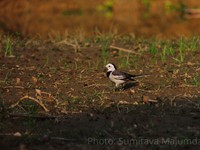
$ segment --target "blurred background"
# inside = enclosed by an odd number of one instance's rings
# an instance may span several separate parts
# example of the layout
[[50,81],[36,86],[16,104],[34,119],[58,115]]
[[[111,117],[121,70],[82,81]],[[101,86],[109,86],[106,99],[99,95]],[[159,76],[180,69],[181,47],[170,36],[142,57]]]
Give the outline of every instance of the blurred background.
[[149,37],[168,38],[182,36],[192,36],[200,34],[200,0],[41,0],[22,0],[18,1],[14,0],[0,0],[0,33],[14,33],[23,36],[39,36],[45,38],[47,38],[52,35],[58,35],[81,34],[85,36],[92,36],[98,32],[103,33],[130,34],[139,37]]

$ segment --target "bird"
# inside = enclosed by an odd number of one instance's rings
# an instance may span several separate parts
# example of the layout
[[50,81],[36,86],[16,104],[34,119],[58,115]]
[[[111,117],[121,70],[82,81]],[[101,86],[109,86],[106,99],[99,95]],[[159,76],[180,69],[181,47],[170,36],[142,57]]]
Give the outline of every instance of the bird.
[[120,86],[129,81],[135,81],[135,78],[140,77],[147,76],[149,75],[134,75],[121,71],[117,69],[116,65],[113,64],[113,63],[109,63],[105,66],[107,70],[106,75],[112,82],[114,82],[116,87],[120,87]]

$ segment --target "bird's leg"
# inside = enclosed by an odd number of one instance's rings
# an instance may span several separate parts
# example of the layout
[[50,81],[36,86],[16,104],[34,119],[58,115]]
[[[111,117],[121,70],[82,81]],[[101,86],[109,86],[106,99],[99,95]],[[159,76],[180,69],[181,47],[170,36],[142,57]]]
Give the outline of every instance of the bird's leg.
[[115,86],[114,91],[120,91],[120,87],[116,87]]
[[115,91],[122,91],[123,89],[123,85],[121,84],[116,84]]
[[119,84],[116,83],[115,91],[119,91],[120,89],[120,88]]

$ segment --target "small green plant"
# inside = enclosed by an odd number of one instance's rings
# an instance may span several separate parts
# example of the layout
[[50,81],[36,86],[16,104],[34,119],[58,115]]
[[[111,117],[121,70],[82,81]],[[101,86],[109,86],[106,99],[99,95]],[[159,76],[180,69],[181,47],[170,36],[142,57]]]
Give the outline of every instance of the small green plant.
[[185,42],[183,38],[180,39],[179,52],[179,61],[182,63],[183,62],[185,58],[186,52],[185,47],[186,49],[185,44]]
[[170,55],[174,55],[174,51],[172,47],[173,46],[171,46],[167,48],[167,54]]
[[129,62],[130,58],[130,52],[125,58],[125,65],[126,67],[130,66],[130,60]]
[[165,41],[167,42],[163,42],[161,43],[162,47],[166,47],[166,54],[168,55],[172,55],[173,56],[175,52],[173,48],[173,42],[171,41]]
[[162,63],[165,63],[166,53],[167,49],[166,45],[165,45],[162,51],[161,55],[161,59]]
[[95,64],[95,69],[97,70],[99,66],[99,58],[97,57]]
[[198,87],[199,85],[200,87],[200,74],[196,74],[192,79],[191,81],[192,85],[194,85]]
[[5,86],[7,83],[8,85],[8,80],[12,73],[12,70],[7,72],[3,82]]
[[119,58],[119,62],[121,63],[117,66],[122,67],[129,67],[130,65],[130,61],[129,63],[130,58],[130,54],[126,55],[128,56],[123,56]]
[[173,56],[174,55],[174,51],[172,47],[172,43],[170,42],[162,42],[161,45],[162,50],[160,56],[161,54],[161,59],[162,63],[165,63],[166,61],[166,57]]
[[4,55],[8,57],[9,57],[13,56],[13,44],[10,38],[6,38],[4,42]]
[[136,68],[137,68],[137,64],[138,58],[137,56],[133,55],[131,60],[131,64]]
[[156,57],[158,53],[157,44],[157,42],[152,40],[151,39],[150,44],[147,45],[149,45],[148,52],[152,55],[151,59],[152,57],[152,61],[155,65],[157,62],[157,58]]
[[197,50],[200,43],[199,38],[195,37],[193,37],[189,42],[189,47],[191,51],[193,51]]
[[91,61],[87,61],[88,66],[88,70],[92,70],[92,65]]
[[189,49],[189,48],[186,43],[189,42],[187,40],[182,37],[181,37],[179,41],[178,40],[178,45],[175,47],[178,49],[177,54],[173,59],[178,62],[181,63],[183,63],[185,59],[187,52]]
[[45,62],[44,67],[47,66],[48,66],[49,62],[49,56],[47,54]]
[[156,41],[152,41],[149,45],[149,53],[155,56],[156,54],[157,56],[158,51],[157,46],[157,42]]

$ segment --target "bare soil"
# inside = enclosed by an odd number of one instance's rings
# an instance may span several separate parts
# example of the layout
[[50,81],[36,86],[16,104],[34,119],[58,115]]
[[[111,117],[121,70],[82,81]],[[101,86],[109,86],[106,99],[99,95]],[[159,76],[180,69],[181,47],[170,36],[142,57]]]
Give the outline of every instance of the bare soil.
[[[199,125],[200,107],[200,92],[199,83],[195,83],[193,79],[200,71],[199,67],[200,52],[187,53],[183,63],[175,63],[174,59],[170,58],[164,63],[160,62],[159,55],[153,62],[153,56],[146,51],[148,48],[146,43],[132,41],[128,44],[121,39],[113,40],[112,44],[125,48],[132,48],[138,53],[137,47],[141,46],[144,51],[143,55],[137,57],[137,61],[127,66],[119,61],[128,55],[119,51],[108,48],[109,56],[109,61],[115,63],[121,69],[133,74],[149,74],[151,76],[139,79],[137,84],[128,83],[123,90],[115,90],[113,84],[105,76],[102,54],[102,46],[105,44],[97,39],[86,42],[78,42],[78,47],[68,44],[48,40],[44,41],[29,39],[17,39],[14,49],[12,57],[5,57],[1,50],[0,63],[0,149],[96,149],[103,149],[107,148],[114,149],[177,149],[198,149],[200,144],[200,129]],[[131,54],[130,61],[136,56]],[[135,139],[138,143],[130,143]],[[190,142],[184,142],[184,140],[190,140]],[[153,140],[153,144],[148,142]]]

